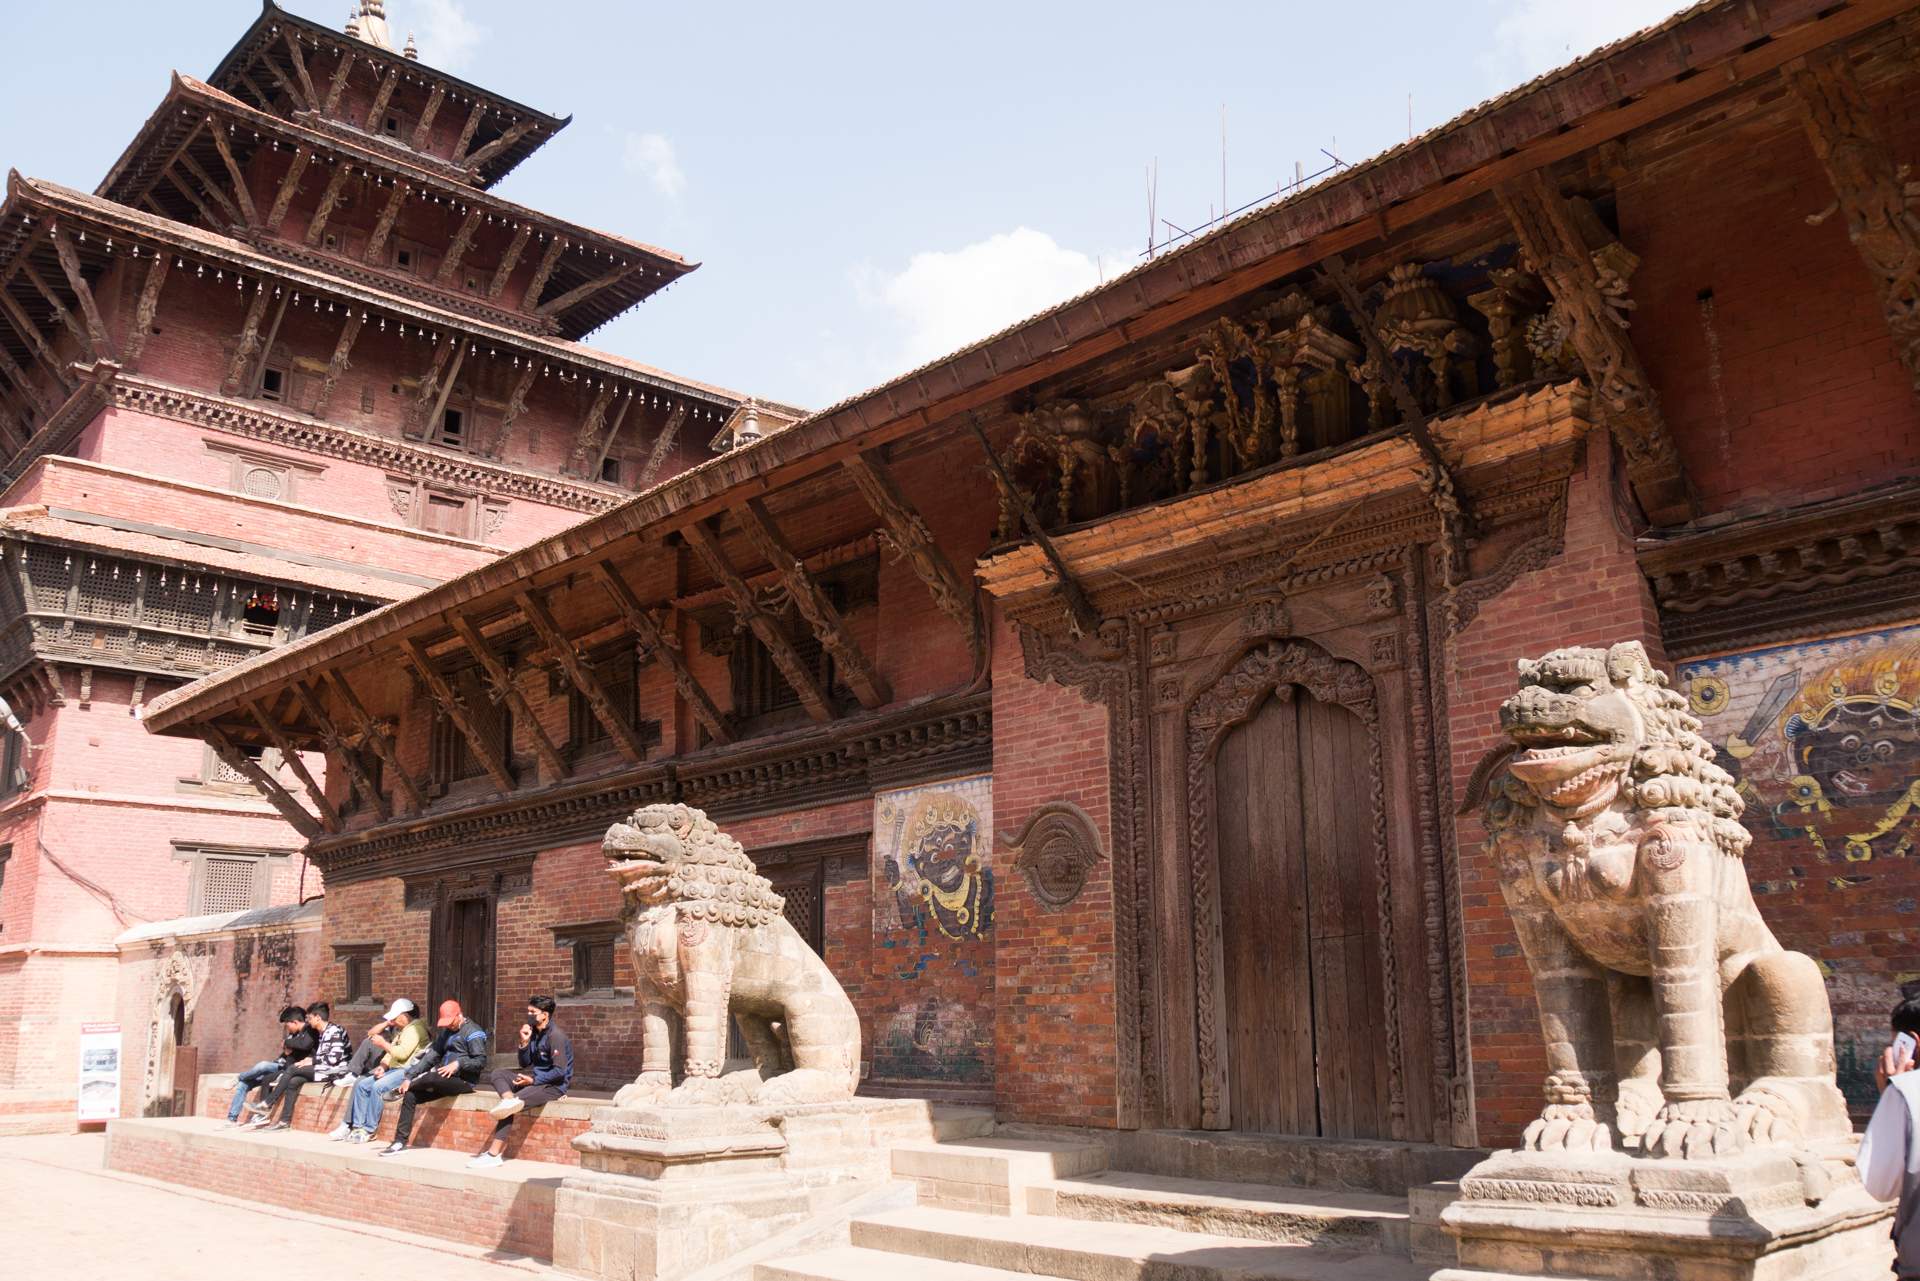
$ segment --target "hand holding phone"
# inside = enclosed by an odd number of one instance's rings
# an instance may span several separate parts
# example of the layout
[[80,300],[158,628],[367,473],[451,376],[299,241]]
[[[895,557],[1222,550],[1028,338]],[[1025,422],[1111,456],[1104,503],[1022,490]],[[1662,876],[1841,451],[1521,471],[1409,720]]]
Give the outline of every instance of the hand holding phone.
[[1893,1043],[1883,1052],[1875,1069],[1876,1082],[1882,1091],[1886,1089],[1892,1077],[1914,1069],[1916,1064],[1916,1055],[1920,1055],[1920,1039],[1909,1033],[1902,1032],[1896,1036]]

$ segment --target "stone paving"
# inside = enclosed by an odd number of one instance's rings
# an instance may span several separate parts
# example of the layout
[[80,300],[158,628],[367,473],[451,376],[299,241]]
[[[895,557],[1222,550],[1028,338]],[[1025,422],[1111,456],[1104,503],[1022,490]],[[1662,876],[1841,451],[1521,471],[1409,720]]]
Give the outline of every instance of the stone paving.
[[419,1236],[268,1208],[213,1192],[180,1187],[104,1169],[106,1136],[91,1133],[0,1138],[0,1213],[16,1230],[0,1274],[14,1281],[253,1281],[291,1269],[306,1275],[359,1275],[372,1268],[383,1275],[432,1276],[438,1281],[513,1281],[517,1278],[557,1275],[544,1265]]

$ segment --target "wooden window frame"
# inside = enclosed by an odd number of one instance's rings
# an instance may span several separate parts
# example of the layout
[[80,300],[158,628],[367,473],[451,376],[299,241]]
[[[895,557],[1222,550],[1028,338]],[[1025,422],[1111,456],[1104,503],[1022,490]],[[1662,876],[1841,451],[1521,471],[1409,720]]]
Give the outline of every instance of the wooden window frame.
[[613,953],[611,973],[617,980],[620,948],[626,943],[625,927],[616,919],[548,926],[554,937],[554,947],[568,949],[571,958],[572,986],[566,993],[557,993],[563,1003],[592,1004],[631,1004],[634,995],[632,987],[621,987],[616,984],[601,988],[589,987],[586,983],[591,952],[597,948],[612,947]]
[[[384,960],[385,942],[337,942],[332,945],[335,962],[343,967],[340,987],[341,999],[335,1003],[336,1014],[342,1010],[380,1009],[382,1005],[372,973],[374,964]],[[357,993],[355,987],[355,970],[361,971],[367,981],[365,994]]]
[[279,869],[288,865],[296,850],[254,846],[236,846],[213,843],[174,840],[173,844],[173,861],[190,863],[187,916],[211,915],[204,901],[208,863],[213,860],[248,861],[252,863],[253,882],[249,907],[240,910],[257,910],[270,905],[273,874]]

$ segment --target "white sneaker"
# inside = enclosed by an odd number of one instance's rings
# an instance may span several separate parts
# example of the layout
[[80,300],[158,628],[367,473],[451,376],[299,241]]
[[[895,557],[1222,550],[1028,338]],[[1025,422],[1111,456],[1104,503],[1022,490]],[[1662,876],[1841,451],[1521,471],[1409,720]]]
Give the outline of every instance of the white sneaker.
[[326,1136],[329,1141],[340,1141],[346,1139],[351,1131],[351,1127],[343,1122]]
[[395,1141],[377,1152],[377,1156],[390,1156],[399,1154],[407,1150],[407,1144]]
[[331,1088],[351,1089],[356,1083],[359,1078],[353,1074],[346,1074],[329,1083]]
[[266,1127],[273,1121],[269,1114],[262,1113],[251,1118],[246,1124],[247,1129],[261,1129]]
[[220,1130],[228,1130],[241,1127],[245,1123],[239,1120],[233,1119],[221,1121],[216,1128]]
[[512,1097],[504,1100],[490,1109],[490,1116],[497,1120],[505,1119],[518,1113],[524,1109],[525,1105],[523,1101],[517,1097]]
[[505,1163],[502,1156],[488,1152],[484,1152],[466,1163],[468,1168],[492,1168],[501,1166]]

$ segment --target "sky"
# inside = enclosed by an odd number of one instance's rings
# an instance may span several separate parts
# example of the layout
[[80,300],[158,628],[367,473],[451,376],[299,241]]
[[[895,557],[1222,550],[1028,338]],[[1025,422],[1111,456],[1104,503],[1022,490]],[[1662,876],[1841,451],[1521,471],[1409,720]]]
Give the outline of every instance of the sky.
[[[1344,4],[1219,0],[1203,6],[979,0],[963,5],[698,3],[617,3],[610,0],[387,0],[396,42],[414,32],[423,62],[574,122],[495,188],[505,198],[673,251],[704,265],[668,290],[586,338],[591,345],[744,393],[821,409],[1137,266],[1147,246],[1149,178],[1157,170],[1156,217],[1188,231],[1338,160],[1358,162],[1512,87],[1676,11],[1676,0],[1458,0],[1444,4],[1351,0]],[[0,47],[0,164],[71,187],[93,189],[165,94],[171,69],[207,76],[260,12],[249,0],[51,5],[4,0],[14,37]],[[295,13],[342,28],[349,0],[285,0]]]

